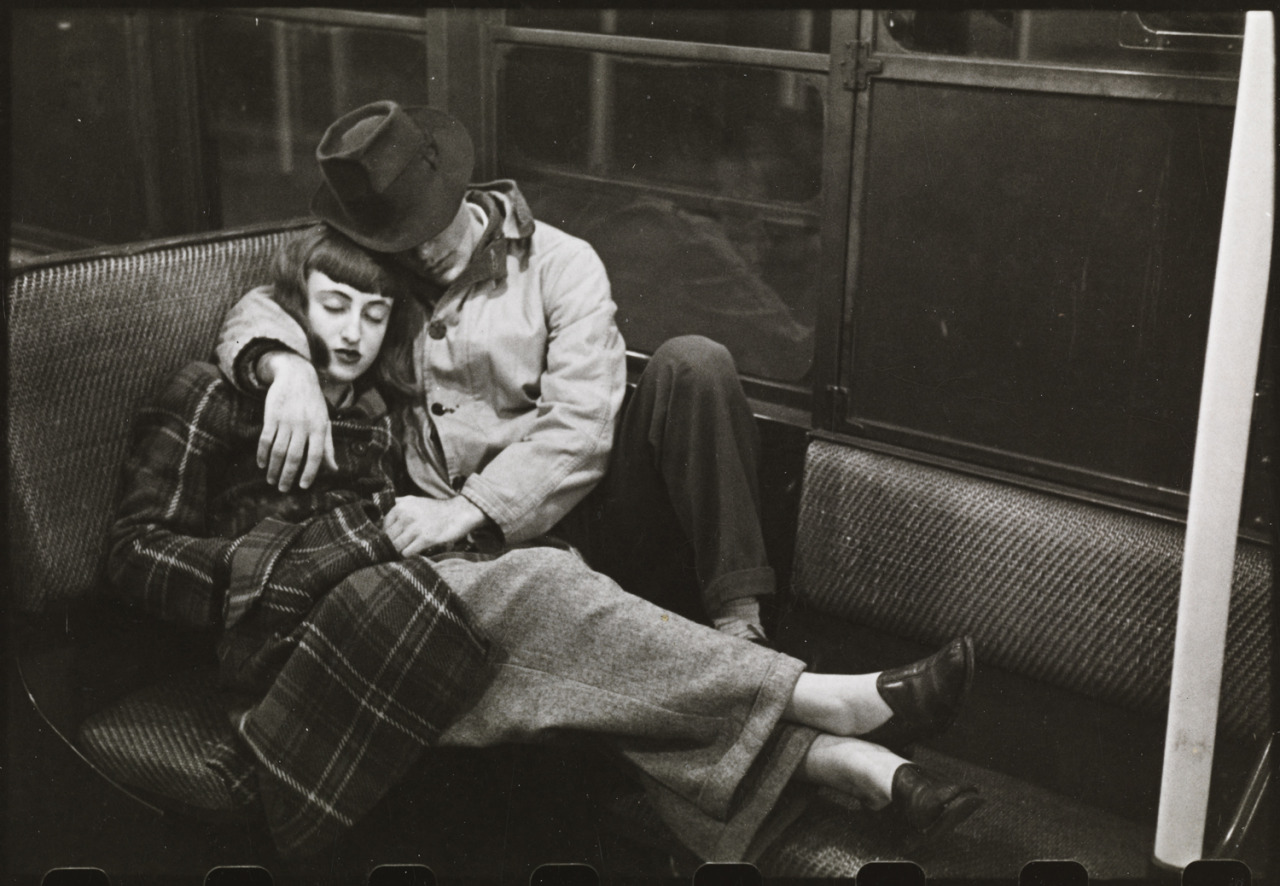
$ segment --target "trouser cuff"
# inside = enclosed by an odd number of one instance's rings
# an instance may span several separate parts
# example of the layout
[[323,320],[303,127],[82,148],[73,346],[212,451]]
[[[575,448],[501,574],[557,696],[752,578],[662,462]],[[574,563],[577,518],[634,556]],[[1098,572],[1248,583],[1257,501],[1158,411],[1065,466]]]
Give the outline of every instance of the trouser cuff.
[[714,614],[721,604],[733,600],[748,597],[762,597],[774,594],[776,587],[775,573],[771,567],[765,566],[737,571],[719,576],[712,580],[703,591],[703,599],[708,612]]

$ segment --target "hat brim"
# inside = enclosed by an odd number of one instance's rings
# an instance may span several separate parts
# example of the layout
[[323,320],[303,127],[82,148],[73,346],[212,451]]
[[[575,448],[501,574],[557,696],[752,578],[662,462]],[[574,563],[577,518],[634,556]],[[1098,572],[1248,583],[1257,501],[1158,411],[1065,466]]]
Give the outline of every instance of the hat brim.
[[358,208],[345,205],[323,179],[312,199],[310,208],[317,217],[341,231],[357,243],[373,251],[393,253],[411,249],[431,239],[445,229],[454,219],[465,195],[474,165],[473,144],[464,127],[452,116],[428,107],[410,107],[403,109],[421,129],[431,133],[437,145],[437,165],[434,170],[425,162],[409,164],[389,190],[395,195]]

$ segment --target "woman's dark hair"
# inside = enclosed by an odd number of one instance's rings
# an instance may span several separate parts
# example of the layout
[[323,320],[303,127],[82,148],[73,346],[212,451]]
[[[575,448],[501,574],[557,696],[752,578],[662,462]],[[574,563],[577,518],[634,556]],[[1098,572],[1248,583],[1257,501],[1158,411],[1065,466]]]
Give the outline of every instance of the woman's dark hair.
[[307,279],[313,270],[363,292],[377,294],[393,300],[386,333],[380,353],[370,372],[382,391],[391,399],[403,402],[410,401],[418,392],[413,363],[413,342],[425,319],[424,312],[413,293],[414,279],[390,257],[370,252],[328,225],[319,224],[303,231],[283,245],[277,254],[273,270],[272,297],[308,332],[314,360],[319,364],[328,362],[327,348],[309,331]]

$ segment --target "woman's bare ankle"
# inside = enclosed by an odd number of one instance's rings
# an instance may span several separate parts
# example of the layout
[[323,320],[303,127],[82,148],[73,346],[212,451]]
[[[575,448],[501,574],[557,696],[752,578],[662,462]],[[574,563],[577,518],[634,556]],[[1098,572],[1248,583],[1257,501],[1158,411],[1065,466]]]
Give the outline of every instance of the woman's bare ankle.
[[887,721],[893,713],[876,688],[876,674],[846,675],[805,673],[800,676],[784,716],[788,720],[819,729],[833,736],[857,736],[871,731]]
[[797,774],[803,781],[833,789],[850,796],[872,809],[878,809],[888,804],[892,797],[892,778],[898,767],[907,761],[881,746],[862,741],[856,738],[823,734],[815,738],[802,762]]

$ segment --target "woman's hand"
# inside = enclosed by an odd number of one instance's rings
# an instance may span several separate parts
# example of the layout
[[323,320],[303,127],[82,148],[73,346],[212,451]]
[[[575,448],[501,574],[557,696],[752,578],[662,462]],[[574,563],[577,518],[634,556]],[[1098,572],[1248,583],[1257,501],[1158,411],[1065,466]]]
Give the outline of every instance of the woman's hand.
[[398,499],[383,521],[384,530],[398,552],[405,557],[412,556],[436,547],[460,540],[483,525],[487,518],[483,511],[463,496],[458,496],[445,500],[440,500],[417,496],[403,496]]
[[315,370],[311,363],[299,355],[288,351],[271,351],[259,360],[259,377],[269,385],[264,406],[264,424],[257,451],[257,464],[267,469],[267,482],[278,486],[280,491],[288,491],[297,477],[299,488],[307,489],[316,477],[322,460],[332,471],[337,469],[327,405]]

